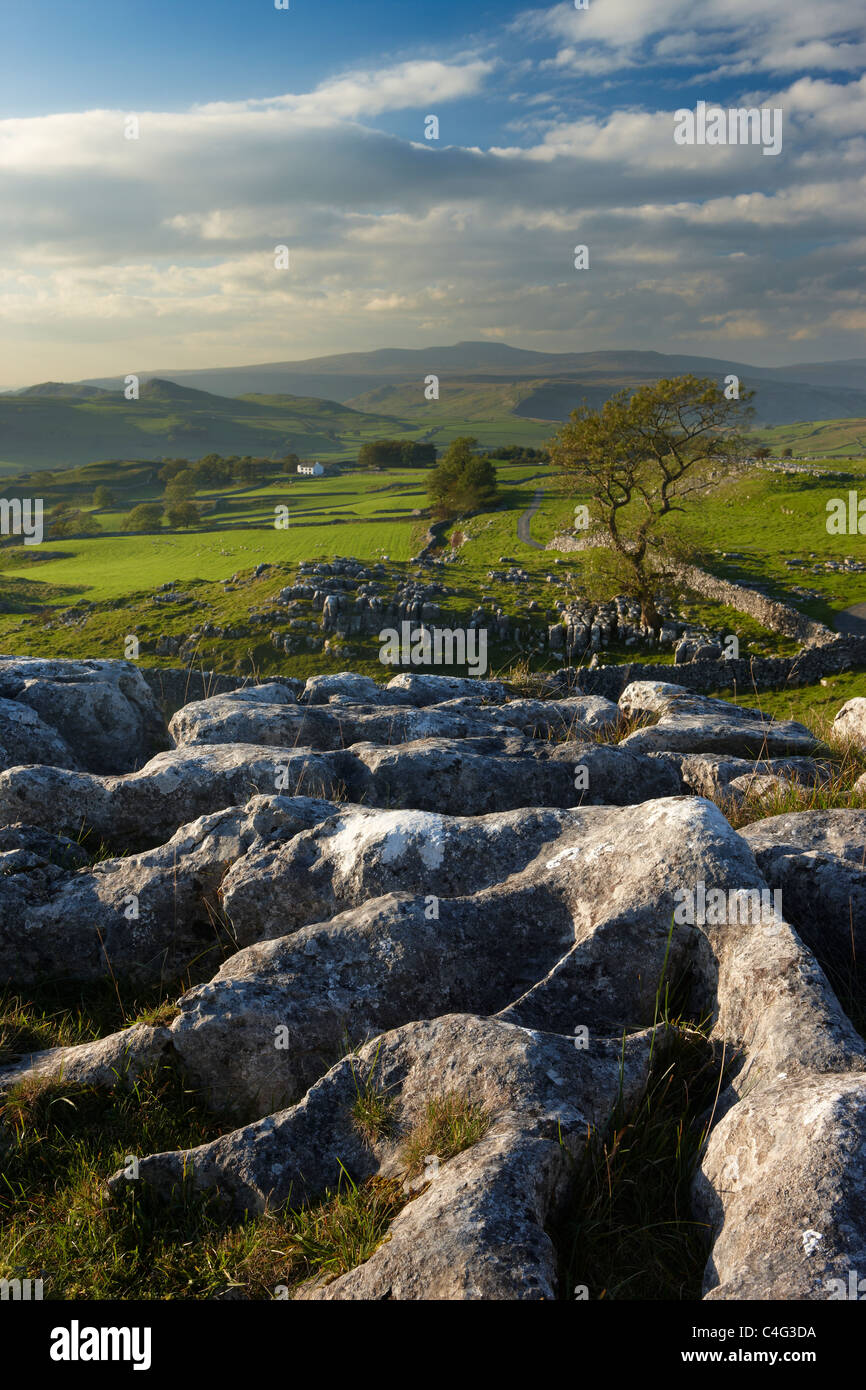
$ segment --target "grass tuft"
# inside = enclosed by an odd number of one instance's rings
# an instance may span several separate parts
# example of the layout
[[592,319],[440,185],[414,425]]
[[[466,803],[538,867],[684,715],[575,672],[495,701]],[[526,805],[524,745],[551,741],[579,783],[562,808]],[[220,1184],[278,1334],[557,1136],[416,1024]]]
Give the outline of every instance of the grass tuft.
[[316,1205],[290,1212],[291,1229],[286,1250],[300,1265],[294,1276],[304,1280],[318,1276],[337,1277],[367,1260],[386,1237],[392,1220],[409,1200],[399,1177],[374,1177],[361,1184],[356,1184],[341,1165],[342,1171],[336,1193],[328,1191]]
[[395,1129],[395,1103],[385,1090],[376,1085],[375,1075],[378,1063],[380,1043],[365,1079],[361,1083],[352,1063],[353,1076],[356,1092],[356,1098],[352,1106],[353,1125],[369,1144],[391,1136]]
[[827,766],[826,775],[811,782],[785,780],[779,785],[762,791],[758,788],[738,798],[722,794],[715,800],[735,830],[766,817],[802,812],[841,809],[866,809],[866,788],[855,791],[855,783],[866,771],[866,751],[850,740],[844,740],[834,733],[828,721],[812,720],[808,725],[828,750],[821,755]]
[[658,712],[644,712],[627,716],[621,714],[616,722],[592,731],[589,735],[590,741],[600,744],[616,745],[622,742],[628,735],[639,730],[650,727],[658,723],[662,715]]
[[403,1145],[402,1154],[409,1177],[422,1172],[425,1159],[434,1155],[444,1162],[478,1142],[488,1130],[490,1122],[489,1113],[483,1105],[471,1103],[467,1097],[457,1092],[450,1092],[440,1097],[435,1097],[428,1101],[422,1116],[409,1133]]
[[710,1043],[703,1028],[682,1022],[676,1026],[676,1038],[666,1046],[663,1062],[657,1062],[643,1098],[629,1110],[618,1104],[605,1131],[588,1130],[583,1150],[575,1159],[570,1202],[551,1234],[559,1253],[561,1295],[568,1300],[580,1295],[591,1299],[644,1300],[699,1300],[710,1232],[691,1216],[690,1187],[709,1129],[711,1111],[722,1082],[726,1062],[719,1046]]

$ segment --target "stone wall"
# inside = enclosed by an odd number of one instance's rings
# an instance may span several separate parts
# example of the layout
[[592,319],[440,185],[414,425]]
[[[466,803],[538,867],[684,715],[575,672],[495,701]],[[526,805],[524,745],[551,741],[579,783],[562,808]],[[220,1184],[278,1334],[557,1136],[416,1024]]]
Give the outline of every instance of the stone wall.
[[683,582],[696,594],[746,613],[766,628],[810,646],[833,641],[834,635],[830,629],[787,605],[771,598],[759,590],[721,579],[695,566],[684,566],[680,571]]
[[[835,634],[828,628],[788,605],[771,598],[760,590],[718,578],[696,566],[683,566],[677,571],[682,583],[699,596],[741,611],[754,618],[769,630],[802,642],[806,647],[833,641]],[[565,534],[553,537],[546,549],[567,553],[587,549],[589,538]],[[600,544],[598,540],[593,537],[593,544]]]
[[793,657],[739,659],[735,660],[697,661],[683,665],[628,663],[588,669],[564,669],[556,673],[556,683],[617,701],[627,685],[634,681],[658,681],[671,682],[695,691],[730,690],[740,695],[765,690],[775,690],[817,683],[822,677],[866,665],[866,638],[842,637],[827,644],[810,648]]

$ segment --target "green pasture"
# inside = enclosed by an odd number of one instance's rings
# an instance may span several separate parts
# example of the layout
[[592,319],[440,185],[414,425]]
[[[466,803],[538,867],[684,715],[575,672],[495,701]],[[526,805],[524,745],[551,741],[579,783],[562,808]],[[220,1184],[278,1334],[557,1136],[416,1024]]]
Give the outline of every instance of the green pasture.
[[866,420],[854,418],[802,422],[766,428],[756,432],[756,437],[776,455],[780,455],[783,449],[790,447],[796,456],[818,459],[847,459],[852,455],[862,458],[866,451]]

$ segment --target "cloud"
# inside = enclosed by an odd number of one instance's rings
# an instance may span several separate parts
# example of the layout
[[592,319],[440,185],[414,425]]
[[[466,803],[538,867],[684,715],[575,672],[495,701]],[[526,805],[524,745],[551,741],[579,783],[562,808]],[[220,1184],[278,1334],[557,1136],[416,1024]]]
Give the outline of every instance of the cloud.
[[567,2],[522,13],[512,25],[517,34],[537,40],[552,38],[562,45],[546,65],[595,76],[650,64],[671,66],[699,64],[712,76],[765,72],[783,74],[811,71],[839,72],[861,70],[866,60],[866,33],[861,6],[849,0],[733,0],[631,0],[594,0],[584,11]]
[[[861,222],[866,81],[802,75],[763,97],[785,111],[784,154],[770,161],[753,147],[686,148],[673,143],[673,100],[547,120],[542,130],[528,123],[523,145],[431,145],[422,140],[423,117],[439,103],[482,92],[497,63],[468,56],[451,63],[420,61],[336,77],[307,94],[202,106],[179,112],[139,112],[139,139],[124,139],[125,111],[107,110],[0,121],[0,243],[0,305],[10,349],[0,374],[4,384],[41,378],[285,358],[403,342],[503,336],[543,348],[641,346],[663,349],[699,340],[704,349],[756,345],[769,361],[790,356],[790,343],[811,335],[832,355],[855,355],[863,311]],[[666,43],[669,62],[701,45],[695,9],[678,37],[679,0],[633,6],[626,0],[602,0],[585,12],[547,11],[566,30],[591,18],[593,42],[619,54],[612,15],[635,16],[634,41]],[[408,108],[418,111],[418,136],[410,141],[371,127],[361,119]],[[576,273],[572,253],[577,242],[590,246],[590,270]],[[756,16],[783,22],[782,7],[757,0]],[[290,270],[275,268],[274,248],[289,245]]]

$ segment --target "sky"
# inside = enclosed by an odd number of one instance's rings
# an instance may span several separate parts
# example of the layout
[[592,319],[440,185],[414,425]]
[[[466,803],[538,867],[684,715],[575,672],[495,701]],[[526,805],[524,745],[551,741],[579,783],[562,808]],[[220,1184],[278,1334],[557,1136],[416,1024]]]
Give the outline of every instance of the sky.
[[[701,354],[764,366],[865,356],[866,302],[866,14],[860,0],[598,0],[549,4],[443,0],[292,0],[286,10],[267,0],[90,0],[47,6],[0,0],[0,387],[135,372],[301,359],[340,352],[485,339],[551,352],[633,348]],[[782,150],[767,156],[758,144],[677,144],[675,113],[698,104],[782,111]],[[587,246],[587,268],[575,269],[575,246]],[[430,115],[438,119],[438,140],[426,139]]]

